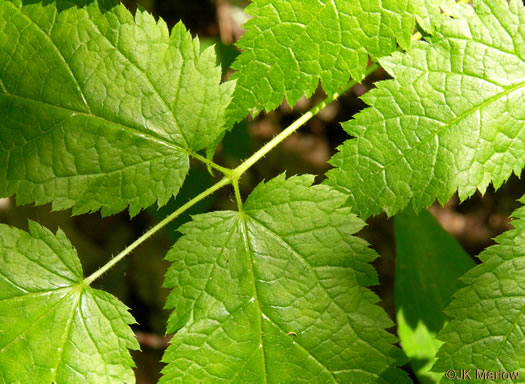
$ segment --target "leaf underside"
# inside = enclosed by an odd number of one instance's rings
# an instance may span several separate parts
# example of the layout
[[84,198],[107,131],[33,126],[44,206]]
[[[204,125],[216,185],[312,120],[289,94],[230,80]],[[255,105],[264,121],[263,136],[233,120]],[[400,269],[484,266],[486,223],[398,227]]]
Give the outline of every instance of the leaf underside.
[[415,42],[407,54],[398,53],[380,60],[381,65],[396,79],[377,83],[378,88],[366,94],[363,98],[371,107],[357,114],[353,120],[344,124],[345,131],[356,138],[345,142],[331,161],[336,168],[328,172],[328,184],[349,195],[354,210],[364,218],[384,210],[391,216],[411,203],[416,210],[430,205],[436,198],[444,204],[457,189],[462,201],[478,190],[483,193],[491,181],[497,189],[513,172],[519,175],[525,163],[525,107],[525,8],[520,0],[479,0],[474,2],[474,8],[468,5],[459,5],[454,9],[455,19],[443,16],[433,36],[426,42]]
[[0,383],[129,383],[134,383],[133,362],[127,349],[139,349],[138,344],[128,324],[135,322],[125,306],[110,294],[84,286],[82,280],[82,269],[75,251],[61,230],[55,235],[33,222],[29,222],[30,233],[4,225],[0,225]]
[[377,297],[365,287],[377,283],[376,274],[369,263],[377,256],[364,241],[352,236],[365,224],[342,206],[345,196],[325,186],[312,186],[313,176],[294,177],[287,180],[282,175],[254,189],[247,201],[243,213],[228,211],[210,213],[194,217],[192,222],[181,227],[182,237],[168,254],[167,259],[173,263],[166,277],[165,286],[172,289],[166,306],[174,310],[168,322],[168,332],[177,332],[163,359],[167,364],[161,383],[189,382],[210,383],[275,383],[404,382],[408,378],[394,366],[401,360],[399,350],[392,346],[396,338],[383,330],[393,325],[382,309],[375,305]]
[[[464,369],[511,372],[520,372],[520,379],[515,382],[521,382],[525,371],[525,346],[523,337],[525,328],[525,208],[521,207],[512,215],[515,219],[512,223],[514,229],[506,232],[495,239],[497,244],[488,248],[478,256],[482,263],[465,274],[462,279],[467,286],[455,293],[453,302],[447,307],[446,312],[452,319],[438,336],[445,343],[438,352],[438,360],[433,369],[437,371],[444,371],[450,369]],[[502,383],[501,378],[490,380],[477,380],[473,377],[473,382],[494,383]],[[525,195],[520,201],[525,204]]]
[[200,54],[199,42],[190,35],[180,23],[169,33],[165,23],[140,10],[133,16],[114,0],[36,2],[28,0],[0,0],[0,155],[0,196],[9,196],[16,193],[18,204],[52,202],[55,210],[73,207],[73,214],[80,214],[101,209],[103,215],[114,214],[129,207],[131,216],[156,202],[161,206],[179,191],[189,167],[188,155],[211,144],[223,132],[224,114],[233,90],[232,83],[220,85],[221,71],[217,66],[213,47]]
[[329,0],[254,0],[245,10],[255,18],[245,23],[246,33],[237,45],[244,50],[232,66],[237,71],[232,77],[237,83],[232,103],[227,111],[229,124],[241,120],[249,113],[256,115],[262,110],[272,110],[280,105],[284,97],[292,107],[303,94],[310,97],[320,82],[325,92],[332,95],[348,82],[350,76],[359,82],[363,79],[370,55],[375,58],[387,55],[396,50],[396,41],[404,48],[408,48],[415,23],[412,5],[408,0],[379,0],[365,1]]

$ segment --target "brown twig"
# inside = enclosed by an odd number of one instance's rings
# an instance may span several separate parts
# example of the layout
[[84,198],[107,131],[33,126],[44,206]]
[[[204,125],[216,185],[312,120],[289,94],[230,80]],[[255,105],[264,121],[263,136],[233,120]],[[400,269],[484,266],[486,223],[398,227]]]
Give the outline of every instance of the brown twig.
[[141,347],[146,347],[158,350],[162,350],[167,348],[171,339],[171,336],[162,336],[150,333],[136,332],[135,334],[138,342]]
[[219,29],[221,40],[223,44],[228,45],[232,44],[234,40],[233,36],[232,19],[230,7],[228,0],[217,0],[217,15],[218,19]]

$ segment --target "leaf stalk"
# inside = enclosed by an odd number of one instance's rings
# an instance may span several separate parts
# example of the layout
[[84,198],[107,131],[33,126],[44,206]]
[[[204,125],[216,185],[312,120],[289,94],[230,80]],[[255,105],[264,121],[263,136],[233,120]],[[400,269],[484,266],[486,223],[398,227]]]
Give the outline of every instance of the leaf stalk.
[[217,170],[224,174],[227,177],[231,177],[232,173],[232,169],[223,167],[208,159],[203,156],[202,156],[197,153],[190,153],[190,157],[191,156],[207,165],[208,166]]
[[[322,101],[307,112],[267,143],[244,162],[234,169],[225,168],[215,163],[196,153],[190,153],[191,156],[224,174],[224,178],[183,205],[145,233],[102,267],[84,280],[84,285],[89,285],[110,269],[139,246],[172,221],[201,200],[212,194],[226,185],[233,184],[235,192],[238,208],[241,213],[243,209],[243,205],[239,187],[239,181],[242,175],[274,148],[306,123],[328,105],[339,98],[345,92],[357,84],[357,81],[351,80],[339,92],[327,97]],[[365,77],[369,75],[379,68],[378,64],[374,63],[369,67],[365,73]]]
[[102,267],[84,280],[84,284],[88,286],[95,280],[101,276],[134,250],[145,241],[151,237],[157,232],[194,205],[208,196],[212,194],[221,188],[232,183],[232,179],[228,177],[224,177],[223,179],[201,193],[183,205],[145,233]]
[[[327,97],[295,121],[262,147],[249,158],[232,171],[231,176],[233,180],[237,180],[250,168],[278,145],[306,123],[328,105],[339,98],[345,92],[357,84],[357,81],[351,80],[339,92]],[[378,64],[374,63],[369,67],[365,73],[365,77],[369,75],[379,68]]]

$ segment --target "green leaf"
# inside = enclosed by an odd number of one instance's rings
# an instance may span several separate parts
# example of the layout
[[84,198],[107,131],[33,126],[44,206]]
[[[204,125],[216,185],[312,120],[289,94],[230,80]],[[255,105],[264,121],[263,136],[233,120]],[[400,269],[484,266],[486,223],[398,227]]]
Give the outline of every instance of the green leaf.
[[356,115],[355,119],[343,125],[347,132],[357,138],[346,141],[330,162],[337,168],[329,172],[329,184],[348,194],[355,211],[365,218],[384,209],[391,216],[411,203],[416,210],[431,204],[436,198],[444,204],[457,189],[462,201],[478,190],[483,193],[491,181],[497,189],[513,172],[519,175],[525,163],[525,9],[520,0],[477,0],[474,8],[468,5],[458,5],[455,9],[456,19],[443,17],[433,37],[427,42],[415,42],[408,54],[396,53],[380,63],[396,79],[377,83],[378,88],[366,94],[363,98],[371,107]]
[[[525,207],[521,207],[512,214],[515,219],[512,223],[514,229],[506,232],[495,239],[497,244],[488,248],[478,256],[482,263],[464,275],[461,279],[467,287],[461,289],[454,294],[454,299],[445,311],[452,319],[438,336],[445,343],[438,352],[438,360],[433,369],[441,372],[449,370],[472,369],[475,375],[477,369],[491,371],[519,372],[522,379],[525,372],[525,345],[523,336],[525,327]],[[473,380],[472,382],[501,383],[503,380]],[[525,196],[520,199],[520,203],[525,203]]]
[[424,31],[431,33],[435,32],[435,25],[439,23],[440,16],[442,12],[452,15],[456,0],[412,0],[414,4],[414,7],[418,23],[422,27]]
[[397,316],[398,333],[403,350],[409,359],[413,369],[421,383],[438,383],[442,374],[428,372],[435,361],[435,355],[442,343],[436,338],[437,333],[441,330],[446,320],[443,310],[450,302],[452,294],[461,286],[459,277],[475,266],[473,259],[465,252],[456,239],[442,229],[440,225],[427,211],[423,211],[417,216],[408,209],[395,216],[396,259],[395,284],[395,297]]
[[181,227],[183,235],[166,257],[172,263],[164,284],[172,290],[166,307],[174,309],[168,323],[168,332],[177,332],[164,356],[167,365],[161,382],[214,383],[274,383],[407,382],[406,374],[392,367],[401,361],[401,354],[392,344],[396,338],[383,330],[393,325],[383,310],[375,305],[377,297],[365,287],[377,283],[377,276],[369,263],[377,256],[364,241],[352,236],[365,224],[343,207],[345,196],[325,186],[311,186],[314,176],[293,177],[287,180],[282,176],[259,185],[246,201],[243,212],[224,211],[195,216],[193,221]]
[[128,206],[132,216],[156,202],[162,206],[178,191],[188,170],[190,153],[202,149],[213,142],[223,131],[224,114],[233,90],[232,83],[220,85],[221,71],[217,66],[213,48],[200,52],[198,39],[193,40],[182,24],[176,25],[170,35],[165,23],[139,9],[134,17],[114,0],[76,2],[65,0],[38,2],[27,0],[0,0],[0,156],[0,196],[9,196],[16,193],[18,204],[53,202],[53,209],[73,208],[74,215],[101,209],[104,216],[124,210]]
[[253,0],[245,11],[254,17],[245,24],[246,33],[237,45],[244,50],[232,67],[238,71],[231,77],[238,81],[233,100],[228,112],[229,123],[242,120],[249,112],[254,116],[262,110],[273,110],[281,104],[284,96],[292,107],[304,93],[308,98],[316,89],[320,81],[325,92],[332,95],[348,82],[350,76],[358,81],[362,80],[368,63],[368,55],[376,58],[390,54],[396,49],[396,40],[404,48],[408,48],[415,23],[410,0],[381,0],[359,1],[337,0]]
[[33,222],[29,222],[30,233],[4,225],[0,225],[0,383],[134,383],[133,364],[128,349],[139,349],[138,344],[129,326],[134,320],[124,305],[111,295],[88,287],[82,282],[82,269],[77,254],[61,230],[55,235]]

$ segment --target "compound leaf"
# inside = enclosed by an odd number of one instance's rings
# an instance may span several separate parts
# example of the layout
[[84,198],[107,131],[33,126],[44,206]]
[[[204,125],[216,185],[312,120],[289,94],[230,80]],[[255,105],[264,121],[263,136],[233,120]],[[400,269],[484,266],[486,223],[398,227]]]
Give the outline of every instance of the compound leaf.
[[[462,279],[466,286],[455,293],[454,299],[445,311],[452,319],[438,336],[445,343],[438,352],[438,360],[433,369],[437,371],[472,369],[473,382],[503,382],[501,377],[493,377],[492,381],[481,375],[481,380],[475,381],[476,370],[491,372],[501,371],[507,373],[517,372],[522,378],[525,373],[525,345],[523,337],[525,329],[525,208],[524,206],[514,212],[513,229],[495,238],[497,244],[488,248],[478,256],[482,263],[465,274]],[[525,204],[525,195],[520,201]]]
[[442,17],[434,35],[426,42],[415,42],[408,53],[396,53],[379,61],[395,79],[378,83],[378,88],[366,94],[363,98],[371,107],[356,115],[355,119],[343,125],[347,132],[356,138],[345,142],[330,162],[337,168],[329,172],[329,184],[348,194],[355,211],[365,218],[384,209],[391,216],[411,202],[416,210],[431,204],[437,197],[443,204],[457,189],[462,200],[470,196],[477,190],[484,192],[491,181],[497,189],[513,172],[519,174],[525,163],[525,10],[521,0],[476,0],[473,7],[459,4],[454,10],[457,18]]
[[0,383],[134,383],[133,363],[128,349],[139,349],[138,344],[129,326],[134,320],[124,305],[111,295],[91,288],[83,284],[81,266],[76,252],[60,229],[55,235],[33,222],[29,222],[30,233],[4,225],[0,225]]
[[303,94],[310,97],[320,82],[326,93],[333,94],[346,84],[350,76],[359,81],[363,78],[368,62],[369,55],[375,58],[387,55],[396,50],[396,40],[404,48],[408,48],[415,23],[411,2],[407,0],[379,0],[359,1],[337,0],[254,0],[245,11],[254,17],[245,24],[246,33],[237,45],[245,51],[237,59],[233,66],[237,71],[233,76],[237,83],[233,101],[228,111],[229,122],[242,120],[249,112],[254,116],[263,109],[271,110],[280,105],[284,96],[292,107]]
[[174,246],[166,258],[173,263],[166,277],[165,285],[172,289],[167,305],[174,310],[168,322],[168,332],[177,332],[164,356],[166,366],[162,383],[186,382],[191,383],[275,383],[404,382],[409,379],[399,370],[393,367],[400,361],[400,351],[393,347],[394,336],[383,330],[393,325],[382,309],[375,305],[378,299],[366,286],[377,283],[377,277],[370,263],[377,256],[364,241],[352,236],[365,224],[343,207],[345,196],[326,186],[311,186],[314,176],[293,177],[287,180],[282,176],[259,185],[246,201],[243,212],[222,211],[195,216],[192,222],[180,227],[184,235]]
[[0,196],[17,195],[17,202],[42,204],[52,202],[54,210],[73,207],[73,214],[102,210],[104,216],[124,210],[128,206],[132,216],[153,203],[165,204],[180,188],[189,167],[188,155],[211,144],[223,131],[224,114],[233,90],[233,83],[220,85],[221,71],[217,66],[213,48],[200,52],[198,39],[193,40],[182,24],[175,26],[170,36],[165,23],[138,9],[134,17],[114,0],[86,1],[81,2],[65,0],[38,2],[27,0],[0,0],[0,152]]

